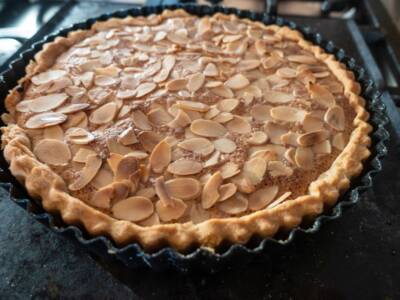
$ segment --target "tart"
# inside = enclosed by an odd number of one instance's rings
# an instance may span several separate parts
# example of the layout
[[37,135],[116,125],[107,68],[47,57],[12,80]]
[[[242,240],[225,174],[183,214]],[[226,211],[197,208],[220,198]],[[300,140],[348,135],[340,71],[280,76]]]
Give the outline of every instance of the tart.
[[168,245],[180,250],[198,246],[214,248],[223,242],[246,243],[252,236],[271,237],[280,229],[290,229],[300,224],[303,218],[315,217],[337,201],[340,193],[349,187],[350,180],[362,171],[362,163],[370,154],[368,114],[353,74],[332,56],[303,38],[302,34],[287,27],[268,25],[219,13],[212,16],[198,17],[181,10],[165,10],[162,14],[143,17],[114,18],[96,23],[88,30],[74,31],[45,45],[26,69],[26,75],[5,99],[8,113],[3,114],[2,141],[4,156],[10,164],[11,173],[24,185],[31,196],[39,200],[46,211],[59,214],[66,223],[84,226],[89,234],[110,236],[119,246],[136,241],[145,249],[156,249]]

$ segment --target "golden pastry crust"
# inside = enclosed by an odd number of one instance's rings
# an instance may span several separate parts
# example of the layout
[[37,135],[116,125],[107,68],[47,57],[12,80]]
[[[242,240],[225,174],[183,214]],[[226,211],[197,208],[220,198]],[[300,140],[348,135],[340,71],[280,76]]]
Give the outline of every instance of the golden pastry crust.
[[[354,128],[344,149],[336,158],[331,167],[310,184],[307,194],[265,210],[261,210],[238,217],[220,218],[212,218],[198,224],[192,222],[163,224],[143,227],[128,221],[118,220],[103,212],[70,195],[65,181],[55,172],[45,164],[39,161],[33,151],[30,139],[21,127],[12,123],[3,128],[2,139],[5,159],[10,163],[10,170],[17,179],[24,184],[31,196],[40,199],[44,209],[52,213],[59,213],[66,223],[83,225],[90,235],[109,235],[117,244],[122,245],[132,242],[137,242],[146,250],[157,249],[167,244],[181,251],[194,246],[215,248],[223,241],[245,244],[253,235],[265,237],[273,236],[279,229],[290,229],[300,224],[304,217],[313,217],[321,213],[326,205],[331,206],[337,201],[340,192],[348,188],[352,177],[356,176],[362,171],[362,163],[370,154],[368,148],[370,144],[369,134],[371,127],[367,122],[368,114],[364,107],[364,100],[359,96],[360,86],[354,79],[354,75],[332,55],[325,53],[323,49],[305,40],[299,32],[287,28],[273,25],[267,26],[257,23],[262,28],[267,28],[297,43],[300,47],[311,52],[318,60],[323,61],[329,69],[344,86],[344,93],[355,113],[353,124]],[[57,37],[55,41],[45,45],[35,57],[35,61],[30,63],[27,68],[27,74],[20,82],[24,87],[34,75],[51,67],[59,55],[78,42],[91,35],[97,30],[126,25],[143,25],[151,23],[156,24],[166,18],[188,15],[183,10],[167,11],[162,14],[149,17],[128,17],[124,19],[111,19],[93,24],[92,29],[72,32],[66,37]],[[15,111],[15,106],[24,98],[15,87],[6,99],[6,107],[12,116]],[[235,19],[237,17],[215,14],[216,17]]]

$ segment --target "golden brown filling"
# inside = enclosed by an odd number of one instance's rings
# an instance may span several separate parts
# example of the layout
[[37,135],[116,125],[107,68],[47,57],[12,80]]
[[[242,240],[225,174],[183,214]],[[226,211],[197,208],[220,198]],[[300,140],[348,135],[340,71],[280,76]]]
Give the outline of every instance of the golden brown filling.
[[50,69],[32,77],[23,100],[17,104],[15,116],[17,124],[25,128],[34,145],[34,154],[63,178],[68,186],[70,193],[90,205],[119,219],[129,220],[144,226],[162,223],[192,221],[196,223],[209,219],[244,215],[254,211],[270,208],[305,194],[310,183],[326,170],[345,146],[352,129],[353,111],[343,93],[343,87],[325,64],[292,40],[286,38],[277,30],[264,28],[255,23],[221,16],[199,18],[191,16],[165,19],[158,24],[105,28],[78,43],[61,55]]

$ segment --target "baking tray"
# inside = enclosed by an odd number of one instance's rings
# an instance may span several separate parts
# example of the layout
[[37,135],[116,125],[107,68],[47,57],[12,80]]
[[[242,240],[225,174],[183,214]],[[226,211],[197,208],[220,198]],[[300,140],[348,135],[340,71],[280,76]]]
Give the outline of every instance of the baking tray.
[[[200,269],[209,272],[215,272],[226,266],[242,265],[275,249],[286,245],[303,234],[312,234],[319,230],[323,223],[340,217],[346,208],[360,201],[362,193],[373,185],[372,179],[375,174],[382,170],[381,160],[387,153],[386,143],[389,139],[389,134],[385,127],[388,122],[385,107],[380,98],[380,93],[375,87],[373,82],[368,78],[365,70],[357,64],[354,59],[346,55],[343,49],[337,48],[332,41],[327,41],[322,38],[321,34],[313,32],[311,28],[299,26],[295,23],[279,17],[249,11],[217,6],[180,5],[162,6],[144,7],[118,11],[95,18],[90,19],[61,30],[55,34],[44,37],[41,41],[33,44],[31,48],[21,53],[18,59],[14,60],[0,78],[0,94],[1,100],[5,98],[9,90],[15,87],[19,78],[25,76],[25,67],[38,51],[42,49],[43,44],[53,41],[56,36],[66,36],[70,31],[88,28],[97,21],[106,20],[111,17],[144,16],[155,13],[160,13],[165,9],[177,9],[182,8],[192,14],[200,16],[209,15],[219,12],[227,14],[235,14],[240,17],[262,22],[268,24],[275,24],[292,28],[300,31],[307,39],[323,48],[327,52],[335,55],[336,59],[345,64],[355,75],[362,88],[362,96],[367,100],[367,108],[371,115],[370,122],[373,126],[371,151],[373,155],[365,162],[363,173],[352,181],[350,189],[341,196],[337,204],[310,222],[303,223],[298,227],[288,232],[281,232],[276,237],[263,239],[253,238],[245,245],[224,245],[212,252],[204,248],[192,249],[185,253],[181,253],[172,248],[167,247],[153,253],[146,253],[136,242],[123,247],[118,247],[106,236],[90,237],[83,228],[65,224],[58,215],[51,215],[43,210],[40,204],[30,199],[25,190],[8,171],[8,165],[1,152],[0,159],[0,177],[1,187],[6,190],[9,198],[31,214],[36,219],[58,233],[76,241],[92,253],[104,259],[116,262],[129,268],[142,269],[150,269],[155,271],[176,270],[182,272]],[[0,112],[5,112],[4,101],[0,105]]]

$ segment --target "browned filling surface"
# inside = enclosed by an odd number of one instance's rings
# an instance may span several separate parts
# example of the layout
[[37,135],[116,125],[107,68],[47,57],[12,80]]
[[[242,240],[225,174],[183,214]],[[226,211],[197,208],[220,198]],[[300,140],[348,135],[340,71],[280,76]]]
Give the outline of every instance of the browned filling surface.
[[25,92],[23,101],[17,104],[14,118],[19,126],[25,129],[32,142],[35,156],[64,179],[71,194],[92,206],[116,218],[132,221],[144,226],[163,223],[192,221],[196,223],[209,219],[243,215],[273,207],[307,193],[308,185],[329,167],[345,146],[353,127],[352,122],[355,115],[343,93],[343,86],[324,63],[277,31],[263,28],[252,22],[220,17],[208,17],[200,18],[191,16],[164,19],[157,25],[123,26],[104,29],[76,44],[60,56],[50,69],[34,76]]

